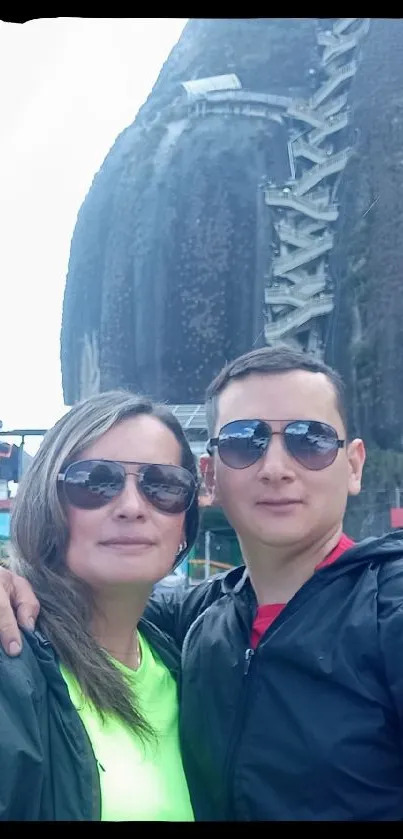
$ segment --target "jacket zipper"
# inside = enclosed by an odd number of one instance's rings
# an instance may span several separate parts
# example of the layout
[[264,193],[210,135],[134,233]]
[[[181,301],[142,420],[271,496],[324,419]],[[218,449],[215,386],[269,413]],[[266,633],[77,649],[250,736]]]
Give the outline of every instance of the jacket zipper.
[[[251,665],[262,642],[267,640],[278,626],[283,623],[291,605],[295,605],[295,600],[300,593],[301,588],[292,599],[287,603],[282,611],[262,635],[255,650],[247,646],[244,655],[244,660],[242,694],[240,700],[224,767],[224,787],[227,791],[227,820],[233,820],[235,811],[234,795],[232,779],[235,773],[235,763],[234,758],[240,742],[250,688],[252,669]],[[302,587],[305,591],[305,600],[307,590],[312,589],[310,596],[321,583],[322,576],[330,569],[324,568],[308,580]]]
[[245,650],[244,659],[242,693],[237,712],[231,740],[227,755],[225,768],[224,770],[225,784],[228,791],[227,800],[227,819],[232,821],[234,808],[232,805],[233,791],[232,777],[234,773],[235,763],[233,759],[240,740],[251,681],[251,665],[256,651],[250,647]]
[[278,621],[282,618],[289,604],[287,604],[280,615],[276,617],[260,639],[256,649],[247,646],[244,655],[244,660],[242,694],[240,700],[235,722],[225,764],[224,775],[227,792],[228,820],[233,820],[233,813],[235,813],[235,806],[233,800],[233,784],[231,783],[235,768],[235,763],[234,758],[240,742],[250,689],[251,679],[251,673],[253,674],[252,662],[263,640],[267,639],[278,625]]
[[[91,769],[92,782],[91,795],[91,799],[92,821],[101,821],[101,787],[99,773],[99,768],[104,771],[104,767],[98,762],[93,749],[92,743],[85,726],[76,710],[74,709],[78,724],[80,727],[88,749],[88,759]],[[50,642],[37,629],[34,634],[40,646],[44,648],[51,647]]]
[[250,665],[254,654],[254,650],[252,648],[248,648],[245,653],[244,675],[245,676],[247,676],[249,671]]
[[79,717],[85,740],[86,740],[89,752],[88,758],[91,764],[92,784],[92,798],[91,802],[92,812],[92,821],[101,821],[102,808],[101,801],[101,793],[100,770],[105,772],[104,767],[100,764],[95,755],[91,740],[85,727],[81,719]]
[[[239,746],[244,722],[251,681],[251,672],[253,673],[252,661],[255,657],[259,647],[263,641],[268,639],[273,632],[284,619],[284,615],[288,610],[290,605],[290,601],[267,629],[259,640],[258,646],[254,649],[247,647],[244,654],[243,680],[242,693],[231,738],[224,769],[224,775],[227,792],[228,811],[227,820],[233,820],[233,814],[235,810],[233,799],[233,785],[231,782],[234,771],[235,764],[234,757]],[[251,629],[248,627],[249,634]]]

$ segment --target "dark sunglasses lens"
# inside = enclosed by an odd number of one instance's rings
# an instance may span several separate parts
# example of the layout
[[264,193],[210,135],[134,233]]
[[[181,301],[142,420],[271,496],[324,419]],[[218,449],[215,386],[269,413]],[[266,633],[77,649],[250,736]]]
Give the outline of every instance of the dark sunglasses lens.
[[125,471],[118,463],[99,461],[81,461],[70,465],[67,470],[64,481],[64,489],[66,497],[70,504],[82,509],[96,509],[106,504],[122,491],[125,481]]
[[258,420],[238,420],[227,424],[221,428],[218,438],[218,453],[223,463],[232,468],[237,469],[242,469],[252,465],[265,453],[270,439],[271,433],[269,427]]
[[338,451],[338,438],[337,431],[332,427],[320,422],[312,421],[297,421],[288,424],[284,431],[284,439],[289,452],[301,465],[310,470],[319,471],[329,466],[335,461]]
[[195,496],[196,490],[196,483],[193,475],[184,468],[167,465],[159,465],[151,464],[143,467],[139,477],[139,487],[148,501],[159,511],[174,514],[182,513],[189,509]]

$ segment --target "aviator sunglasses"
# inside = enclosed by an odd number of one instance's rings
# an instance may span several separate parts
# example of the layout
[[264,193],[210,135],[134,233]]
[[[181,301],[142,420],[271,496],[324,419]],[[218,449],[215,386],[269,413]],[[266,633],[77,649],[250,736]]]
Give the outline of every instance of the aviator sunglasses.
[[331,426],[322,422],[310,420],[296,420],[288,422],[281,431],[274,432],[268,421],[257,419],[242,419],[227,423],[220,430],[218,436],[209,440],[207,446],[207,451],[211,455],[216,447],[222,462],[229,467],[235,469],[244,469],[256,463],[266,452],[274,435],[277,434],[281,436],[286,450],[299,464],[310,470],[318,471],[326,468],[333,464],[338,454],[338,450],[344,447],[346,440],[340,440],[336,430]]
[[[132,474],[135,478],[137,490],[158,511],[170,514],[184,513],[189,509],[194,499],[197,487],[195,478],[187,469],[175,465],[125,462],[92,459],[74,462],[67,466],[65,470],[59,474],[57,479],[68,502],[73,506],[81,509],[92,510],[98,509],[106,505],[118,496],[124,489],[127,475]],[[135,467],[131,472],[126,466]]]

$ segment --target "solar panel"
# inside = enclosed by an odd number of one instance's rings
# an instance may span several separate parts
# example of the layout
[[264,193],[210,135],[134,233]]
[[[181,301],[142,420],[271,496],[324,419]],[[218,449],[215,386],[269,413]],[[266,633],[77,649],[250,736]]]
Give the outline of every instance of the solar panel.
[[173,414],[177,417],[184,429],[189,429],[189,428],[205,430],[207,425],[206,423],[205,406],[201,404],[187,404],[185,405],[170,405],[169,407]]

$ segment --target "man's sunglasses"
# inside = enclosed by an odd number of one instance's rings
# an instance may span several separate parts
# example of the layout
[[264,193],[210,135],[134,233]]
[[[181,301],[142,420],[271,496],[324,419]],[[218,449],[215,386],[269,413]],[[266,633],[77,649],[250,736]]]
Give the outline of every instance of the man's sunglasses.
[[274,433],[268,421],[257,419],[244,419],[231,422],[221,428],[217,437],[209,439],[207,450],[210,455],[216,447],[222,463],[234,469],[244,469],[256,463],[266,452],[274,434],[281,434],[286,450],[299,464],[308,469],[317,471],[327,468],[335,461],[339,449],[344,447],[345,441],[338,438],[337,431],[331,426],[318,421],[296,420],[287,423],[281,431]]
[[[105,460],[83,460],[72,463],[58,475],[58,481],[62,486],[62,490],[66,499],[72,506],[87,510],[93,510],[103,507],[118,496],[124,489],[127,475],[134,475],[137,489],[141,494],[155,509],[168,514],[178,514],[186,512],[190,507],[195,497],[197,486],[196,481],[192,474],[183,467],[165,464],[136,463]],[[126,466],[135,467],[131,472]]]

